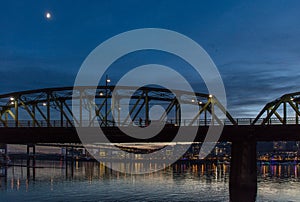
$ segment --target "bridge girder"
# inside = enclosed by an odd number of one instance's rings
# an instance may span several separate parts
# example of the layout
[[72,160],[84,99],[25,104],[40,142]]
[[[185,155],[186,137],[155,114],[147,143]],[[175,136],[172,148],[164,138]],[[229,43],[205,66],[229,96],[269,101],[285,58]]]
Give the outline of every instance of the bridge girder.
[[[97,122],[102,126],[137,124],[139,117],[143,117],[143,121],[146,126],[149,121],[149,111],[152,106],[157,105],[161,105],[165,110],[158,121],[163,121],[178,125],[182,124],[180,117],[181,110],[178,99],[180,99],[180,103],[191,105],[195,105],[199,107],[199,111],[193,119],[188,121],[188,125],[194,125],[200,122],[200,115],[204,114],[204,123],[209,125],[211,117],[218,122],[218,118],[212,115],[215,106],[224,113],[231,124],[235,125],[236,123],[232,117],[215,97],[208,94],[188,92],[186,91],[171,91],[163,88],[145,87],[138,88],[127,86],[118,87],[116,91],[115,86],[100,86],[96,87],[96,93],[93,95],[95,87],[89,86],[84,86],[80,87],[75,87],[49,88],[11,93],[0,95],[0,125],[7,127],[44,127],[42,126],[52,127],[56,126],[63,127],[67,127],[81,124],[87,121],[89,126],[93,126]],[[124,117],[119,117],[122,110],[121,102],[124,98],[130,100],[129,113]],[[72,99],[76,99],[80,100],[78,108],[80,109],[80,117],[74,117],[72,110]],[[91,109],[95,109],[95,113],[89,113],[89,117],[82,117],[82,111],[85,110],[91,112]],[[175,96],[172,92],[176,92]],[[115,93],[113,97],[112,93]]]
[[292,124],[299,124],[300,111],[299,110],[300,96],[300,92],[294,92],[296,93],[292,93],[286,94],[277,99],[266,104],[262,110],[259,113],[252,123],[253,125],[258,124],[265,125],[275,123],[283,124],[283,125],[291,123]]

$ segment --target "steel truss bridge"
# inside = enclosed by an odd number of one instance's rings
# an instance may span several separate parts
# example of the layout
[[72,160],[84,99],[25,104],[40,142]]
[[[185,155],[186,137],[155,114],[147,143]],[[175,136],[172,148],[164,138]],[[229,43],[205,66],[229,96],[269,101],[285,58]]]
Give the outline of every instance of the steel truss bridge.
[[[209,125],[225,125],[220,141],[232,141],[254,136],[257,141],[288,140],[298,140],[298,136],[295,132],[298,128],[300,113],[299,109],[300,93],[287,94],[267,104],[255,118],[233,118],[230,114],[213,95],[170,90],[162,88],[148,87],[137,88],[126,86],[121,87],[107,86],[100,86],[96,87],[87,86],[83,87],[75,87],[52,88],[24,91],[0,95],[0,132],[0,142],[13,143],[69,143],[80,142],[74,127],[96,127],[100,125],[106,133],[117,136],[113,142],[132,142],[141,141],[118,135],[122,133],[117,128],[131,125],[145,127],[153,122],[165,124],[164,135],[158,135],[158,138],[153,138],[149,141],[159,142],[172,140],[172,134],[177,132],[178,127],[183,127],[187,130],[192,127],[199,127],[196,141],[203,141]],[[193,110],[197,109],[196,115],[191,119],[181,118],[181,109],[180,104],[191,106]],[[157,120],[150,120],[150,112],[153,105],[159,105],[163,107],[164,111]],[[76,107],[79,111],[79,116],[75,117],[72,112],[72,99],[78,100]],[[215,109],[221,111],[226,119],[221,121],[214,113]],[[124,109],[129,104],[129,111]],[[91,109],[95,109],[95,113],[91,113]]]
[[[256,164],[256,141],[300,141],[299,109],[300,97],[300,92],[286,94],[275,100],[266,104],[256,117],[250,118],[233,118],[230,114],[213,95],[180,91],[171,91],[167,89],[152,87],[145,87],[137,88],[126,86],[120,87],[108,86],[86,87],[75,87],[51,88],[17,92],[0,95],[0,143],[7,144],[68,143],[81,143],[74,126],[82,128],[96,128],[100,126],[111,142],[119,143],[126,142],[168,142],[172,141],[177,132],[179,127],[183,128],[188,136],[191,128],[197,127],[198,131],[194,141],[203,141],[210,125],[216,127],[225,124],[219,141],[232,141],[231,156],[230,183],[230,195],[231,201],[255,201],[257,189]],[[144,140],[132,138],[123,133],[120,128],[130,126],[145,127],[155,122],[165,125],[157,136]],[[181,104],[197,109],[196,114],[192,119],[181,118]],[[155,104],[163,107],[164,111],[157,120],[151,120],[151,108]],[[80,115],[76,118],[72,112],[72,107],[76,107]],[[224,115],[222,119],[214,114],[215,109]],[[72,99],[78,101],[77,107],[72,105]],[[124,104],[124,100],[128,100],[129,106]],[[124,106],[130,109],[124,113]],[[92,108],[95,113],[90,113]]]
[[[138,124],[140,117],[143,121],[139,124],[145,125],[150,124],[149,113],[149,109],[154,105],[160,105],[164,107],[165,111],[157,121],[171,124],[188,126],[203,125],[210,125],[212,111],[216,106],[227,116],[227,123],[235,125],[236,121],[232,117],[225,109],[218,100],[211,95],[200,93],[192,93],[184,91],[174,91],[176,95],[167,89],[144,87],[138,89],[126,86],[116,88],[113,86],[98,86],[95,93],[92,87],[79,87],[75,88],[71,87],[45,89],[26,91],[0,95],[0,123],[2,127],[60,127],[89,126],[94,126],[95,122],[100,123],[100,126],[108,127],[115,126],[125,126],[129,124]],[[199,110],[195,117],[192,119],[181,120],[181,113],[180,106],[178,98],[181,104],[198,106]],[[90,111],[94,106],[95,114],[92,118],[91,114],[87,117],[74,117],[72,113],[72,99],[76,99],[80,100],[77,106],[81,112],[85,110]],[[121,118],[122,110],[122,100],[130,99],[130,112]],[[218,117],[213,117],[219,122]],[[115,98],[112,100],[113,92]]]
[[[154,105],[163,105],[166,111],[162,115],[158,121],[177,125],[190,126],[204,126],[210,124],[212,111],[216,105],[226,116],[225,125],[256,125],[285,124],[298,124],[300,114],[299,110],[300,92],[287,94],[265,105],[265,106],[256,118],[240,118],[234,119],[229,113],[214,96],[208,94],[198,93],[192,93],[184,91],[175,91],[177,95],[175,95],[167,89],[146,87],[140,88],[136,91],[134,87],[119,87],[115,95],[114,103],[111,103],[112,93],[115,87],[113,86],[97,86],[95,95],[91,94],[93,87],[78,87],[74,89],[71,87],[42,89],[18,92],[0,95],[0,127],[74,127],[75,123],[80,126],[82,122],[88,123],[91,127],[95,120],[99,121],[101,126],[122,126],[135,123],[136,125],[139,117],[144,117],[142,125],[145,125],[149,121],[149,109]],[[76,119],[72,113],[72,98],[80,99],[80,110],[90,110],[93,105],[96,110],[96,116],[92,117]],[[180,120],[180,106],[178,102],[178,97],[182,98],[181,103],[199,106],[199,110],[196,116],[191,119]],[[120,118],[122,108],[119,102],[123,99],[132,99],[130,112],[122,121]],[[112,113],[118,119],[113,121]]]

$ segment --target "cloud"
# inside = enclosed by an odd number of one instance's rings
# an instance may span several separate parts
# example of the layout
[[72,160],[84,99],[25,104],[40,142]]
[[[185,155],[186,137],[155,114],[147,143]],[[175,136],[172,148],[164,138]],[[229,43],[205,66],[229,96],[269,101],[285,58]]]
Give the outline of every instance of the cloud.
[[[256,1],[232,1],[224,3],[217,1],[204,2],[196,1],[188,3],[176,3],[172,1],[156,2],[141,4],[136,2],[126,3],[118,2],[117,6],[112,3],[98,2],[98,6],[90,5],[84,9],[83,3],[77,3],[70,9],[68,3],[52,3],[56,10],[56,20],[51,23],[40,21],[39,15],[36,11],[43,8],[42,4],[37,4],[25,10],[21,7],[16,8],[12,3],[6,3],[1,8],[0,17],[7,20],[0,22],[1,27],[7,28],[0,30],[0,64],[1,84],[0,93],[45,87],[62,86],[72,85],[81,63],[92,49],[108,38],[122,32],[137,28],[148,27],[157,27],[171,29],[184,34],[196,41],[206,49],[218,67],[226,88],[228,100],[228,107],[234,116],[255,116],[266,103],[288,92],[298,91],[300,74],[299,70],[300,46],[300,3],[296,1],[289,2],[281,1],[268,2]],[[108,72],[114,81],[131,68],[141,64],[155,63],[177,68],[189,81],[197,91],[207,91],[202,79],[197,77],[193,71],[187,70],[185,63],[169,57],[163,57],[148,52],[140,57],[132,57],[117,64],[121,68]],[[170,78],[174,86],[181,84]],[[26,15],[24,19],[19,17]],[[18,13],[17,17],[14,13]]]
[[[250,114],[254,117],[265,104],[287,93],[299,91],[300,73],[293,65],[281,62],[268,62],[241,61],[235,61],[227,64],[223,64],[221,67],[223,71],[222,77],[223,77],[226,89],[229,110],[236,116],[250,115],[246,109],[248,108],[254,111]],[[225,69],[229,66],[229,70]]]

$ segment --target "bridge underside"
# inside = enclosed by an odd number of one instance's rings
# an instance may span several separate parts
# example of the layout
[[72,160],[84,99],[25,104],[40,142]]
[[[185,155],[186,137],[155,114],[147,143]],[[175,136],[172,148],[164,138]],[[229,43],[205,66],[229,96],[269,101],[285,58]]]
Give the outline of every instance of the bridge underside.
[[[252,140],[259,141],[300,141],[300,125],[253,125],[249,126],[245,125],[233,125],[225,126],[220,138],[219,141],[227,141],[231,142]],[[55,127],[40,127],[42,128],[34,127],[23,128],[5,127],[0,129],[0,143],[15,144],[40,143],[82,143],[78,136],[75,128]],[[121,131],[122,127],[103,127],[102,130],[109,141],[115,143],[138,142],[171,142],[177,133],[179,128],[175,126],[165,126],[159,134],[149,139],[136,139],[125,134]],[[99,128],[80,128],[81,131],[86,134],[86,136],[89,141],[88,143],[108,143],[107,139],[100,136],[98,132]],[[186,142],[189,138],[189,134],[193,134],[192,131],[195,131],[195,126],[181,126],[181,129],[185,135],[181,139],[179,136],[177,142]],[[208,126],[200,126],[193,142],[203,142],[208,130]]]

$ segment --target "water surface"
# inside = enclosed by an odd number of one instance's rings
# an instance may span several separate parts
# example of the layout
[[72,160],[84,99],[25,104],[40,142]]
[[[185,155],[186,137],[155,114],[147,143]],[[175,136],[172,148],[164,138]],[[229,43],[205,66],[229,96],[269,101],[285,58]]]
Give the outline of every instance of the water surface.
[[[9,167],[7,171],[7,177],[0,177],[0,201],[126,201],[130,200],[143,201],[229,201],[229,165],[208,163],[208,164],[177,163],[158,172],[148,174],[138,175],[126,174],[113,171],[107,168],[102,164],[94,162],[75,162],[73,166],[70,163],[66,165],[64,161],[36,161],[36,169],[17,166]],[[299,176],[300,168],[298,165],[287,164],[285,165],[266,165],[258,167],[258,194],[257,201],[300,201],[300,180]],[[131,165],[135,169],[141,169],[145,166],[155,166],[155,164],[143,163],[135,163]],[[14,162],[20,165],[25,165],[25,162]],[[120,167],[125,166],[130,166],[120,162]]]

